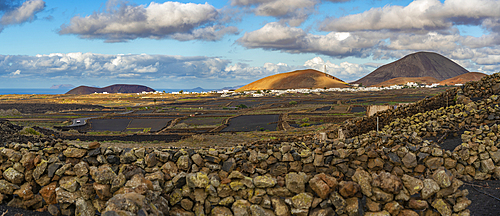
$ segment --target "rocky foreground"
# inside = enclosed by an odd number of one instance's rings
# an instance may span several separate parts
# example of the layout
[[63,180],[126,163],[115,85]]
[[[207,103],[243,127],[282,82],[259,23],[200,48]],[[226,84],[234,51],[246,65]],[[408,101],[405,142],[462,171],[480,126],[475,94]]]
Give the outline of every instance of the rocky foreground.
[[[418,103],[422,104],[433,103],[421,110],[409,105],[406,117],[401,111],[389,111],[381,114],[389,116],[388,112],[397,112],[379,133],[375,131],[361,132],[364,128],[353,129],[349,132],[356,135],[344,139],[320,140],[311,137],[252,144],[230,148],[204,149],[171,149],[143,148],[125,149],[114,147],[103,148],[97,142],[86,145],[71,145],[48,136],[19,138],[20,129],[6,122],[0,122],[1,131],[0,166],[0,199],[9,206],[37,210],[49,211],[52,215],[95,215],[97,211],[104,215],[312,215],[473,215],[467,208],[472,202],[467,198],[468,191],[459,189],[463,181],[495,179],[500,177],[500,155],[499,146],[500,130],[496,123],[500,118],[499,97],[494,87],[500,80],[496,74],[486,77],[481,81]],[[443,149],[430,138],[455,133],[461,136],[461,143],[452,151]],[[366,122],[369,126],[370,118],[363,118],[351,124]],[[436,100],[445,97],[452,97],[446,102]],[[472,95],[478,88],[482,91]],[[486,82],[490,86],[483,90]]]

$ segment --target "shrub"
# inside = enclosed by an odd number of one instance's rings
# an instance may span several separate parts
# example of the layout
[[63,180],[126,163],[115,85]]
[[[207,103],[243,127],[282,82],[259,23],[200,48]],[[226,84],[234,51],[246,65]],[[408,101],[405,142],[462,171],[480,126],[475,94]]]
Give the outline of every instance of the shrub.
[[304,123],[299,126],[301,127],[307,127],[311,125],[308,123]]
[[242,104],[235,106],[241,109],[244,109],[249,107],[243,104]]
[[32,135],[41,136],[43,135],[34,129],[30,127],[24,127],[20,132],[20,134],[27,135]]
[[290,101],[289,104],[292,105],[296,105],[298,103],[295,101]]

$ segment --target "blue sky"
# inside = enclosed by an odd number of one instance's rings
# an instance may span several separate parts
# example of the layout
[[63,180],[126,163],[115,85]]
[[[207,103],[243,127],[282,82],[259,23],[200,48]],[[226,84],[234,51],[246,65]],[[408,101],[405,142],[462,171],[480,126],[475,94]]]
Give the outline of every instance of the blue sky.
[[451,59],[471,71],[477,71],[489,74],[500,71],[500,1],[494,0],[469,1],[465,0],[365,1],[353,0],[249,0],[207,1],[154,1],[134,0],[126,1],[114,0],[104,1],[96,0],[78,1],[56,0],[0,0],[0,88],[47,88],[55,84],[92,85],[103,86],[120,83],[141,84],[160,89],[173,88],[216,88],[246,84],[269,75],[305,68],[323,69],[326,64],[328,73],[346,81],[354,81],[374,70],[378,66],[391,62],[413,52],[424,51],[437,52]]

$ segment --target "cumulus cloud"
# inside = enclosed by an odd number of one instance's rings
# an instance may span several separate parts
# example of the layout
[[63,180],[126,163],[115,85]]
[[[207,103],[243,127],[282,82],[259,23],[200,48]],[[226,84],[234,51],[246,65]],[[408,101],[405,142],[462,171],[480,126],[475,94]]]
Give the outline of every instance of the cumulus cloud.
[[152,77],[159,78],[169,76],[177,77],[190,76],[201,78],[215,78],[219,76],[219,72],[223,70],[231,61],[218,58],[202,57],[191,57],[160,55],[148,55],[144,54],[138,55],[111,55],[88,53],[51,53],[53,54],[31,56],[17,55],[0,55],[0,76],[5,77],[22,74],[32,79],[42,79],[58,77],[66,77],[74,79],[103,79],[144,77]]
[[247,48],[261,48],[267,50],[277,50],[290,53],[314,53],[340,57],[352,56],[365,57],[369,54],[368,50],[379,43],[379,40],[366,37],[360,37],[357,35],[346,33],[333,32],[326,35],[316,35],[310,34],[299,28],[289,27],[279,23],[274,22],[266,24],[262,29],[251,32],[247,32],[241,38],[237,40],[237,43]]
[[[470,60],[469,62],[463,61],[470,70],[482,69],[484,71],[496,69],[492,65],[500,64],[496,59],[494,55],[500,55],[500,15],[500,1],[490,0],[471,1],[457,0],[447,0],[443,2],[436,0],[416,0],[405,6],[387,6],[380,8],[373,8],[362,13],[335,18],[327,18],[318,28],[327,34],[312,34],[300,28],[290,26],[281,22],[272,22],[266,24],[260,29],[246,33],[235,42],[249,49],[260,49],[292,53],[309,53],[325,55],[336,58],[355,57],[365,58],[369,57],[376,60],[385,60],[398,59],[413,52],[424,51],[437,52],[453,60]],[[479,26],[484,29],[485,34],[481,36],[462,35],[457,25]],[[256,0],[238,0],[239,4],[261,4]],[[489,58],[493,64],[487,63],[481,58]]]
[[320,0],[253,0],[232,0],[231,3],[232,6],[239,6],[247,9],[251,12],[259,16],[267,16],[274,17],[280,20],[281,23],[286,23],[292,26],[297,26],[303,23],[314,11],[316,5],[320,3]]
[[123,3],[116,5],[117,1],[109,1],[106,11],[102,12],[98,12],[84,17],[76,16],[72,18],[69,24],[60,26],[59,34],[73,34],[85,39],[103,39],[107,42],[123,42],[139,38],[147,38],[156,39],[171,38],[179,40],[198,40],[213,41],[220,40],[225,34],[238,34],[238,29],[233,26],[227,26],[218,21],[223,18],[219,10],[207,3],[202,4],[171,2],[159,3],[152,2],[148,5],[142,5],[134,6]]
[[329,61],[325,61],[320,57],[316,57],[312,59],[307,61],[306,61],[304,65],[305,67],[315,69],[324,72],[326,65],[326,73],[341,79],[346,80],[354,80],[361,77],[369,72],[365,66],[358,64],[347,62],[343,62],[337,65]]
[[235,78],[249,80],[253,80],[280,73],[289,72],[294,70],[307,69],[315,69],[324,72],[324,68],[326,65],[327,73],[343,80],[354,80],[364,75],[370,71],[363,65],[347,62],[343,62],[339,64],[334,64],[329,61],[325,61],[320,57],[316,57],[307,61],[302,65],[290,65],[283,63],[266,63],[262,66],[257,67],[253,67],[243,63],[237,63],[233,65],[228,65],[225,69],[225,71],[230,73]]
[[33,22],[36,18],[36,14],[44,10],[45,6],[45,2],[42,0],[29,0],[20,5],[17,4],[17,1],[8,0],[4,1],[0,1],[0,14],[3,13],[0,19],[0,31],[6,26],[12,25],[16,25],[21,24],[27,22]]
[[382,8],[374,8],[359,14],[355,14],[337,18],[329,18],[322,23],[320,29],[326,31],[345,31],[388,30],[406,31],[411,30],[424,30],[434,31],[440,29],[447,29],[455,25],[479,25],[483,23],[493,26],[493,20],[500,18],[500,2],[496,0],[481,0],[477,1],[457,0],[446,0],[443,4],[438,0],[415,0],[407,6],[386,6]]

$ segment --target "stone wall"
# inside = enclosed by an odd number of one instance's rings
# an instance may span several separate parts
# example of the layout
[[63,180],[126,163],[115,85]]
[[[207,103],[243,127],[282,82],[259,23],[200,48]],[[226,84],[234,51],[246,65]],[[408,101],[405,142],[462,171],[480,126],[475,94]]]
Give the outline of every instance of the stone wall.
[[[496,123],[500,119],[499,96],[489,95],[488,90],[474,91],[482,86],[474,86],[466,88],[471,94],[456,92],[458,103],[446,106],[436,99],[425,100],[417,103],[438,108],[399,117],[393,117],[379,132],[371,131],[348,138],[322,141],[306,136],[294,140],[261,142],[229,148],[185,149],[136,148],[101,147],[97,142],[81,145],[68,144],[61,140],[31,137],[28,141],[16,138],[15,132],[19,129],[6,122],[0,122],[2,138],[3,147],[0,147],[0,200],[10,206],[47,211],[54,215],[95,215],[97,211],[104,215],[310,215],[471,215],[466,208],[472,202],[467,199],[468,191],[459,189],[463,180],[500,178],[500,156],[499,145],[500,131]],[[450,133],[459,133],[458,129],[466,129],[461,135],[461,143],[453,151],[445,150],[425,138]],[[479,96],[484,99],[475,101],[469,98]],[[414,112],[417,107],[408,107],[408,112]]]
[[[473,82],[469,82],[460,87],[448,90],[431,98],[424,99],[416,103],[401,107],[395,110],[389,110],[377,113],[377,114],[370,117],[365,117],[351,120],[341,127],[345,134],[350,137],[353,137],[376,129],[376,118],[379,117],[379,125],[382,127],[388,124],[398,118],[403,118],[428,111],[454,105],[457,103],[467,104],[471,99],[477,100],[490,97],[491,95],[500,93],[500,73],[485,76],[479,81]],[[333,132],[329,137],[335,137],[337,133]]]
[[[499,97],[493,96],[485,100],[447,107],[396,120],[384,127],[379,134],[373,131],[349,139],[321,141],[308,137],[289,142],[274,142],[230,148],[206,149],[166,149],[144,148],[125,149],[114,147],[102,148],[98,142],[87,145],[69,145],[62,142],[28,143],[10,143],[0,149],[2,177],[0,184],[1,199],[10,206],[32,209],[47,210],[55,215],[94,215],[97,210],[105,215],[332,215],[417,215],[421,213],[432,215],[470,215],[466,207],[471,203],[467,198],[468,191],[457,189],[464,183],[459,179],[487,179],[500,176],[500,153],[498,149],[499,130],[497,125],[487,126],[485,122],[500,119]],[[466,123],[474,127],[462,134],[463,143],[453,152],[444,150],[422,138],[431,133],[443,133],[462,123]]]

